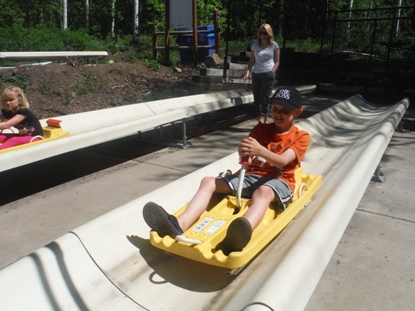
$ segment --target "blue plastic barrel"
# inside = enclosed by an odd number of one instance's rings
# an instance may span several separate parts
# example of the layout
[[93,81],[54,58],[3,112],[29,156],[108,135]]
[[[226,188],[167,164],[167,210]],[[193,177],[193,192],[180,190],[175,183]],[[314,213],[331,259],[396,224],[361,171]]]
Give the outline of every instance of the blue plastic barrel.
[[[213,33],[199,33],[198,36],[198,45],[201,46],[206,46],[215,45],[215,34]],[[215,53],[215,49],[199,49],[198,52],[198,61],[201,62],[205,62],[206,58],[206,56],[211,55]],[[214,25],[209,25],[211,26],[198,26],[198,30],[214,30]]]
[[[198,33],[198,46],[209,46],[215,44],[215,33]],[[177,38],[177,43],[181,46],[193,46],[193,36],[189,34],[190,35],[182,35]],[[215,53],[215,49],[198,49],[197,58],[199,63],[205,62],[206,56],[211,55]],[[181,63],[189,62],[193,62],[193,50],[179,50]],[[214,26],[212,25],[210,26],[198,26],[198,30],[214,30]]]

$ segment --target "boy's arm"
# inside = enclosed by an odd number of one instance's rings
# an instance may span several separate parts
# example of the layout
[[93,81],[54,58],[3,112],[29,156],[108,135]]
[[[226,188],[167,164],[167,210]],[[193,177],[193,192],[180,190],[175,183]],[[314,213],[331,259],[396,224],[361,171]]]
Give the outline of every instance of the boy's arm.
[[269,163],[276,167],[281,168],[294,161],[297,157],[296,153],[291,149],[289,148],[280,155],[276,154],[260,144],[256,139],[252,137],[247,138],[242,140],[238,148],[239,155],[242,157],[245,156],[249,156],[251,157],[258,156],[263,158]]

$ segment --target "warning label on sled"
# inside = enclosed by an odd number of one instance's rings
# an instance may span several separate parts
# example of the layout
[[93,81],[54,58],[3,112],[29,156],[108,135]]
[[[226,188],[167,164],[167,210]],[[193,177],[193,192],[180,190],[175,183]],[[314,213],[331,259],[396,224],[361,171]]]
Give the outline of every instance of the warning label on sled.
[[223,225],[225,224],[225,221],[221,220],[219,220],[213,224],[206,232],[208,234],[212,234],[217,230]]
[[211,218],[206,218],[204,219],[198,224],[193,228],[193,231],[198,232],[204,229],[208,224],[212,222],[213,219]]

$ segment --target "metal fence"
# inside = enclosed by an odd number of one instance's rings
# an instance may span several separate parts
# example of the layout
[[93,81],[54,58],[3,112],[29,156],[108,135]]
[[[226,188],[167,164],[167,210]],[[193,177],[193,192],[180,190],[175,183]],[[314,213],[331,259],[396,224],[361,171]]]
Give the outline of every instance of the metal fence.
[[337,53],[346,53],[354,58],[390,60],[415,62],[415,7],[398,7],[394,8],[320,12],[288,14],[284,14],[284,29],[283,33],[284,41],[283,48],[286,42],[292,40],[300,40],[310,38],[321,40],[320,53],[328,54],[333,59]]
[[415,40],[414,17],[414,7],[403,7],[401,8],[362,10],[335,12],[329,12],[324,21],[321,39],[321,53],[329,53],[332,57],[337,53],[348,53],[354,58],[369,58],[369,60],[377,59],[387,61],[415,61]]

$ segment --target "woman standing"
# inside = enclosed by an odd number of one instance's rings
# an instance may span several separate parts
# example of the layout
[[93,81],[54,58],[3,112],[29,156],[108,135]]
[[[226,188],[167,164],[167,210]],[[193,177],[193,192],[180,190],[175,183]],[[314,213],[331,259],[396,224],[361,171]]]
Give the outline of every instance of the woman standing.
[[252,69],[252,80],[255,112],[257,113],[259,122],[264,123],[268,123],[269,107],[269,97],[272,91],[275,75],[276,72],[279,66],[280,52],[278,44],[273,39],[273,32],[271,26],[265,23],[258,29],[258,41],[251,46],[251,53],[247,71],[244,77],[244,81],[247,80]]

